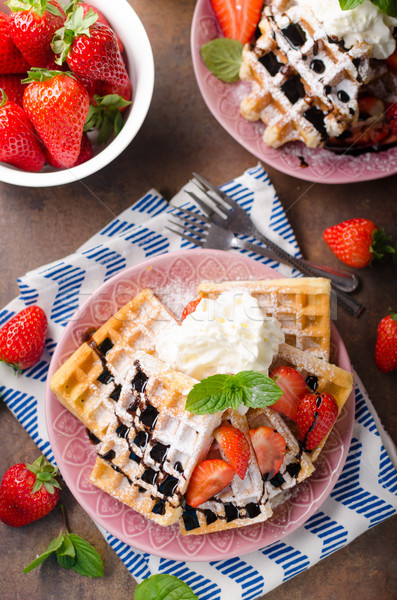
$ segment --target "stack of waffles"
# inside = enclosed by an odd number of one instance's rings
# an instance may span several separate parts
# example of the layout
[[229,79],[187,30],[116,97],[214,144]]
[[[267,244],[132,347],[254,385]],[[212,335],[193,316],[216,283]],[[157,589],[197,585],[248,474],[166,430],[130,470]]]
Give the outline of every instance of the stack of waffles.
[[302,141],[310,148],[322,146],[329,138],[336,139],[358,123],[359,115],[358,96],[363,87],[384,76],[388,66],[382,61],[371,60],[372,46],[364,42],[354,44],[350,49],[346,49],[339,39],[330,38],[311,10],[298,6],[291,0],[266,0],[258,28],[260,33],[255,42],[244,47],[240,78],[251,83],[251,93],[241,102],[241,114],[250,121],[262,120],[266,127],[263,138],[267,145],[278,147],[289,141]]
[[[61,403],[81,421],[97,444],[97,458],[90,479],[93,484],[158,524],[167,526],[179,521],[181,534],[200,534],[248,525],[266,520],[272,515],[273,507],[282,501],[294,486],[311,475],[325,440],[309,453],[300,448],[294,424],[270,408],[250,410],[244,415],[231,409],[218,413],[198,416],[185,410],[186,399],[196,380],[170,367],[156,356],[157,333],[177,320],[150,290],[143,290],[90,336],[84,342],[54,374],[50,383],[51,389]],[[215,297],[224,291],[237,288],[247,290],[256,297],[265,315],[277,317],[288,343],[281,344],[272,366],[282,364],[292,366],[306,378],[316,381],[318,392],[327,391],[333,393],[340,412],[352,389],[352,375],[329,363],[330,335],[330,281],[320,278],[301,278],[241,282],[201,283],[197,291],[198,297]],[[226,488],[196,508],[187,505],[185,495],[192,474],[197,465],[213,452],[215,430],[226,421],[243,433],[251,450],[246,476],[242,480],[236,475]],[[250,438],[249,428],[267,425],[282,435],[286,443],[286,451],[283,463],[277,474],[268,480],[262,476]],[[218,446],[221,457],[227,460]]]

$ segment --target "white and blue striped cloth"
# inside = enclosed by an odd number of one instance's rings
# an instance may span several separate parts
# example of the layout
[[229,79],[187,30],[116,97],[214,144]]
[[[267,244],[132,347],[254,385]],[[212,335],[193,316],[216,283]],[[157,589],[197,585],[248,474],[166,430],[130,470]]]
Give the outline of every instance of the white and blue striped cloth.
[[[395,447],[383,429],[360,380],[356,375],[356,409],[353,436],[345,466],[330,496],[316,513],[300,528],[280,541],[247,555],[225,560],[206,562],[180,562],[139,552],[102,529],[104,536],[138,582],[154,573],[172,573],[187,582],[201,600],[254,600],[347,544],[359,535],[397,512],[397,480]],[[47,434],[43,403],[45,383],[51,357],[65,326],[86,297],[102,283],[125,268],[166,252],[195,246],[172,235],[165,227],[169,205],[155,190],[151,191],[116,218],[72,255],[26,274],[18,280],[20,295],[0,312],[0,325],[26,306],[37,303],[46,311],[50,326],[45,352],[38,364],[16,377],[8,367],[0,364],[0,395],[45,455],[54,462]],[[267,235],[294,255],[299,256],[299,249],[283,209],[263,168],[259,164],[223,188],[243,206]],[[288,276],[292,274],[289,268],[252,253],[243,252],[249,256],[279,270]],[[194,208],[181,191],[173,200],[172,205]]]

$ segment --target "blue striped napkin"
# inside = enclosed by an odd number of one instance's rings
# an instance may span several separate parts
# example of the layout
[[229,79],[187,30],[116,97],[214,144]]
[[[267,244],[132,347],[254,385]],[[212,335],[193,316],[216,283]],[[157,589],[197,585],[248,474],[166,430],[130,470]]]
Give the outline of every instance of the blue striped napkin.
[[[201,600],[254,600],[347,544],[359,535],[397,512],[397,492],[397,451],[380,422],[357,374],[355,378],[356,408],[353,437],[344,468],[331,494],[321,507],[302,527],[281,540],[253,553],[231,559],[199,563],[169,560],[138,551],[100,528],[106,539],[138,582],[154,573],[172,573],[187,582]],[[0,395],[45,455],[55,463],[47,435],[43,403],[45,382],[52,354],[65,326],[86,297],[102,283],[123,269],[165,252],[194,247],[191,243],[181,240],[164,228],[170,206],[155,190],[151,190],[130,208],[126,210],[71,255],[28,273],[18,280],[20,295],[0,312],[0,325],[26,306],[37,303],[44,309],[49,319],[51,336],[47,340],[45,353],[38,364],[17,377],[4,365],[0,365]],[[223,188],[247,210],[261,229],[278,244],[296,256],[300,255],[294,235],[272,185],[261,165],[257,165]],[[245,251],[248,256],[279,270],[287,276],[299,276],[287,267]],[[170,204],[195,209],[184,193],[180,192]]]

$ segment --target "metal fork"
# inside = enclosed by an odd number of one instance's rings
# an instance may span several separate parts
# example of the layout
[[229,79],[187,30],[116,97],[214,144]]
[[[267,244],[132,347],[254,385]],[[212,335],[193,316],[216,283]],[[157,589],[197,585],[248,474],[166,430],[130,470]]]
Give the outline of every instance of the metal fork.
[[[225,229],[235,234],[239,233],[253,237],[264,243],[268,249],[272,251],[272,256],[267,255],[279,262],[283,262],[310,276],[327,277],[334,283],[334,287],[345,292],[351,292],[358,288],[359,278],[353,273],[323,265],[316,265],[304,259],[297,258],[291,255],[258,230],[247,213],[239,204],[200,175],[193,173],[194,177],[192,181],[204,195],[204,199],[189,190],[185,190],[194,200],[212,222]],[[208,200],[215,206],[216,210],[209,204]]]
[[[178,211],[182,215],[172,213],[173,218],[179,219],[179,222],[169,219],[169,223],[175,227],[166,226],[166,228],[186,240],[204,248],[220,249],[225,250],[233,248],[238,249],[246,249],[257,253],[264,256],[269,257],[269,251],[268,249],[237,238],[233,233],[224,229],[211,221],[208,217],[180,207],[175,207],[173,211]],[[333,289],[340,304],[351,314],[356,317],[365,309],[362,305],[342,291],[338,289]],[[277,261],[277,256],[273,255]]]

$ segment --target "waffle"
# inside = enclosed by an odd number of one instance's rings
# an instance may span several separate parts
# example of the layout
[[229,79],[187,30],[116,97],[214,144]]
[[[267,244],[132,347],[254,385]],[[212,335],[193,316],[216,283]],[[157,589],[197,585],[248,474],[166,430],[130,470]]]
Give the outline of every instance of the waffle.
[[[246,417],[235,411],[229,410],[224,413],[222,420],[230,422],[235,427],[243,432],[250,446],[251,454],[246,474],[242,481],[239,476],[235,475],[230,485],[209,500],[203,503],[196,509],[186,505],[179,523],[181,535],[196,535],[250,525],[268,519],[272,513],[263,482],[249,436]],[[222,449],[217,445],[220,456],[211,456],[211,458],[218,457],[228,461]]]
[[250,121],[262,120],[267,125],[263,137],[265,143],[273,147],[278,147],[289,141],[303,141],[309,148],[319,147],[330,137],[337,137],[358,119],[357,97],[359,88],[374,76],[370,64],[372,46],[364,42],[356,44],[347,51],[339,40],[334,40],[329,37],[310,9],[292,5],[289,0],[276,0],[265,4],[259,27],[261,34],[253,45],[244,46],[240,78],[252,84],[251,93],[241,102],[241,114]]
[[115,420],[114,407],[120,393],[122,383],[137,350],[143,350],[149,354],[155,353],[154,339],[159,329],[165,326],[174,318],[150,290],[143,290],[123,307],[84,342],[53,375],[50,382],[51,389],[61,403],[73,414],[99,439],[103,438],[110,423]]
[[[316,392],[327,392],[333,395],[338,406],[338,413],[339,415],[344,405],[351,393],[353,388],[353,377],[352,373],[344,370],[339,367],[318,359],[314,356],[285,344],[279,345],[279,351],[273,362],[271,368],[281,365],[291,366],[301,373],[306,379],[310,376],[314,377],[317,384]],[[326,441],[329,434],[320,442],[321,443],[308,454],[312,462],[317,459]],[[293,427],[292,422],[289,421],[289,426]],[[294,434],[299,434],[295,428]]]
[[212,432],[220,423],[220,414],[197,416],[185,411],[186,397],[196,380],[168,368],[163,362],[143,352],[137,352],[133,363],[125,379],[116,408],[117,421],[110,424],[101,444],[97,447],[98,457],[89,481],[98,487],[160,525],[169,525],[175,522],[182,513],[181,502],[191,475],[196,465],[207,453],[212,441]]
[[235,281],[218,283],[210,282],[203,282],[198,286],[198,296],[214,298],[221,293],[232,288],[246,289],[255,297],[267,316],[273,316],[277,318],[285,335],[285,342],[290,345],[306,351],[325,360],[329,360],[330,344],[330,283],[328,279],[304,277],[300,278],[278,279],[251,281]]

